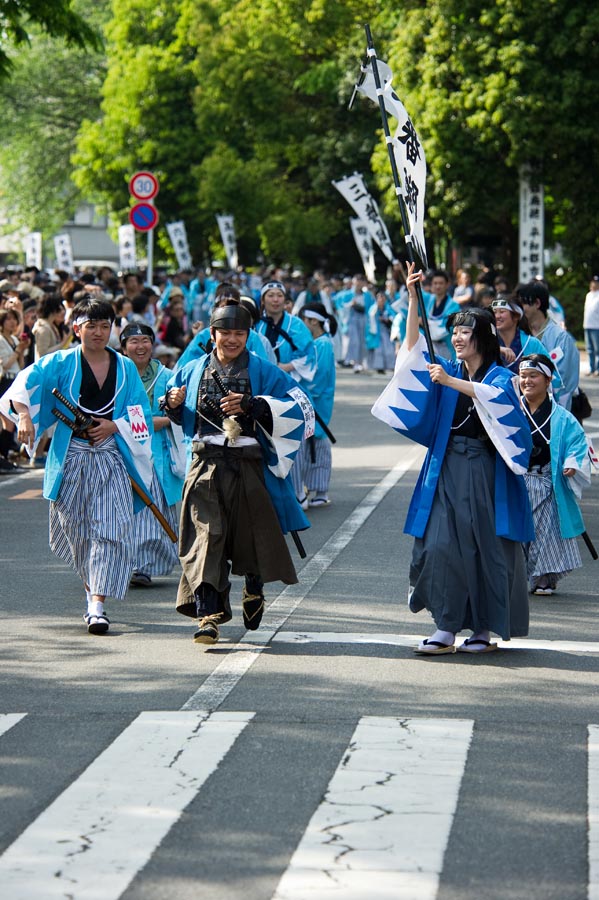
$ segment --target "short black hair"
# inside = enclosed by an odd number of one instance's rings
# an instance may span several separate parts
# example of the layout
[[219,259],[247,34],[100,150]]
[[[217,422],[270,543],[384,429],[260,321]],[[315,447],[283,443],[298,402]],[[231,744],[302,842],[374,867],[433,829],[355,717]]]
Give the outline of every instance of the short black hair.
[[534,305],[534,301],[538,299],[540,301],[539,308],[545,315],[548,311],[549,305],[549,292],[547,287],[542,283],[538,281],[533,281],[526,284],[519,284],[516,288],[515,292],[520,301],[528,305]]
[[115,319],[115,313],[111,304],[105,300],[100,300],[89,294],[77,302],[72,311],[71,316],[72,321],[76,322],[78,318],[84,316],[93,321],[109,320],[112,324]]

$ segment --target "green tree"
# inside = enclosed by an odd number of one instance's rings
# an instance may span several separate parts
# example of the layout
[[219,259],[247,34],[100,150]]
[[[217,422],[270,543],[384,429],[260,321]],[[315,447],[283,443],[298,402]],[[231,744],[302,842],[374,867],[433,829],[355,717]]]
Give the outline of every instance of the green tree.
[[[136,170],[152,170],[160,178],[160,191],[156,203],[162,222],[184,218],[191,237],[197,238],[196,170],[201,158],[199,151],[199,137],[192,110],[192,98],[195,82],[191,69],[196,50],[189,42],[181,9],[184,4],[179,0],[113,0],[113,17],[106,29],[108,69],[102,90],[101,115],[94,121],[86,121],[82,124],[74,161],[76,168],[74,178],[81,190],[111,215],[115,223],[126,222],[130,204],[127,182]],[[171,250],[162,228],[158,233],[164,249]],[[192,252],[198,248],[190,239]]]
[[32,30],[35,33],[41,31],[51,37],[64,39],[66,46],[101,50],[101,40],[97,31],[77,10],[72,0],[0,0],[0,26],[2,37],[0,44],[0,81],[9,78],[12,70],[12,60],[7,49],[11,46],[20,47],[30,43]]
[[[591,180],[599,164],[599,147],[594,135],[595,99],[599,86],[599,8],[590,0],[579,0],[574,5],[566,0],[528,0],[498,0],[482,5],[471,0],[429,0],[425,3],[408,1],[393,20],[389,18],[388,60],[398,75],[395,85],[414,121],[425,146],[429,169],[428,232],[433,235],[444,233],[457,242],[468,241],[477,233],[502,237],[506,254],[514,246],[518,208],[518,170],[526,162],[537,168],[550,196],[547,237],[560,240],[576,264],[588,259],[599,263],[599,209]],[[381,148],[377,150],[375,163],[381,187],[385,182]],[[388,198],[387,209],[392,210],[394,198]]]
[[[242,261],[253,260],[257,253],[292,262],[316,262],[347,228],[348,209],[344,211],[329,181],[358,167],[367,167],[376,137],[371,112],[362,108],[349,116],[346,109],[363,40],[360,15],[373,3],[285,0],[181,0],[157,3],[146,0],[113,0],[113,19],[107,29],[108,73],[103,87],[102,114],[98,120],[83,123],[76,157],[76,183],[92,199],[99,200],[117,221],[123,221],[129,207],[127,180],[136,168],[150,168],[162,179],[157,203],[162,221],[185,220],[195,260],[207,259],[217,237],[216,212],[234,213]],[[159,236],[165,250],[169,248],[162,229]]]

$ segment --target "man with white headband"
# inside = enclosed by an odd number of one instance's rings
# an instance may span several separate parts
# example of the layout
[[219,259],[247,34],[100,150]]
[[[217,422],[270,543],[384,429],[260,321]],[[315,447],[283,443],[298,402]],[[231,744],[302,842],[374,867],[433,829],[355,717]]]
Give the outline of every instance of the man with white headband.
[[[107,346],[114,317],[112,306],[107,302],[88,296],[78,302],[72,313],[73,328],[82,345],[49,354],[21,372],[8,392],[0,400],[0,414],[17,423],[18,439],[33,453],[40,434],[52,425],[56,425],[45,468],[43,494],[50,502],[50,545],[53,552],[79,574],[85,589],[87,604],[84,620],[90,634],[105,634],[110,626],[104,607],[106,596],[121,600],[125,597],[133,569],[133,516],[143,505],[132,489],[132,481],[146,493],[150,490],[152,473],[151,446],[152,418],[146,395],[134,363]],[[77,426],[73,408],[80,419],[89,421]],[[66,404],[52,393],[54,388],[63,396]]]
[[590,467],[587,442],[585,432],[574,416],[554,401],[550,389],[555,366],[546,354],[533,354],[521,360],[519,367],[520,400],[530,427],[533,443],[528,470],[524,475],[532,510],[535,528],[535,540],[524,545],[530,592],[539,595],[553,594],[560,579],[582,565],[576,537],[586,531],[578,503],[582,489],[590,484]]

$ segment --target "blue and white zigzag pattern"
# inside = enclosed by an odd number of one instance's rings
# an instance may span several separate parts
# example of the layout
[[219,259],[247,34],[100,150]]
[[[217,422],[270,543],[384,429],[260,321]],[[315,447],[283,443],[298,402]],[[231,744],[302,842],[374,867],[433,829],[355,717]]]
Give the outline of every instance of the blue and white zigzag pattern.
[[283,400],[267,396],[261,398],[267,401],[272,414],[273,430],[271,435],[260,425],[267,441],[266,462],[268,468],[277,478],[285,478],[288,474],[304,437],[305,421],[301,409],[294,400]]

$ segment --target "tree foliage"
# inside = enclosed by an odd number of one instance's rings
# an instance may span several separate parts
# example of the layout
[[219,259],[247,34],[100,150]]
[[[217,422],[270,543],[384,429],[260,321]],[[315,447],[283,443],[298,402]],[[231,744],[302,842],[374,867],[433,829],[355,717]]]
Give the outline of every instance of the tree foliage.
[[[3,208],[10,214],[11,225],[20,225],[48,233],[62,226],[75,209],[81,197],[71,178],[72,170],[70,158],[75,148],[79,128],[84,114],[94,119],[99,115],[100,92],[105,73],[105,60],[102,52],[70,46],[62,38],[52,38],[38,28],[29,35],[28,45],[13,55],[11,77],[0,82],[0,116],[6,127],[0,147],[0,167],[2,174],[0,193]],[[109,0],[98,0],[88,18],[95,34],[99,34],[103,22],[107,16]]]
[[101,49],[101,40],[97,30],[75,9],[72,0],[0,0],[0,26],[2,37],[0,44],[0,81],[5,79],[12,74],[12,61],[7,48],[11,46],[19,47],[30,42],[31,31],[41,31],[51,37],[63,39],[68,46],[97,50]]
[[[20,184],[36,183],[26,173],[47,170],[50,189],[43,197],[44,206],[76,196],[67,180],[73,135],[78,128],[74,182],[89,200],[99,201],[116,223],[125,222],[130,203],[126,182],[137,168],[154,170],[162,182],[157,204],[162,221],[185,220],[195,261],[208,260],[218,240],[215,213],[234,214],[241,260],[251,262],[261,254],[270,260],[311,265],[358,265],[348,227],[349,209],[329,182],[357,170],[383,195],[394,244],[399,249],[399,216],[377,107],[361,98],[348,113],[347,104],[365,47],[363,24],[369,20],[378,52],[395,70],[394,84],[424,142],[429,170],[426,233],[458,244],[501,239],[506,264],[515,246],[518,208],[518,171],[524,163],[536,166],[547,189],[547,237],[561,241],[573,260],[599,268],[599,210],[592,179],[599,162],[594,120],[594,100],[599,88],[599,8],[590,0],[494,0],[482,5],[471,0],[225,0],[111,0],[111,18],[105,30],[106,69],[97,57],[64,50],[64,84],[54,83],[54,70],[47,71],[48,100],[28,90],[44,79],[43,48],[33,76],[33,56],[24,69],[19,52],[10,92],[0,96],[5,121],[17,114],[25,124],[9,179],[11,192]],[[42,148],[48,148],[44,166],[38,165]],[[169,246],[162,229],[158,232],[165,251]],[[84,74],[77,86],[76,63]],[[79,0],[82,8],[91,8],[91,0]]]
[[[497,0],[483,5],[473,0],[429,0],[425,3],[409,1],[389,32],[389,62],[402,77],[397,86],[424,141],[430,173],[429,208],[431,230],[440,229],[457,241],[468,241],[477,232],[513,238],[518,212],[518,170],[524,164],[530,163],[538,170],[550,196],[547,238],[558,237],[576,263],[587,258],[599,261],[599,214],[591,175],[599,166],[599,147],[594,136],[594,106],[599,84],[599,7],[591,0],[550,0]],[[384,183],[379,160],[379,183]]]

